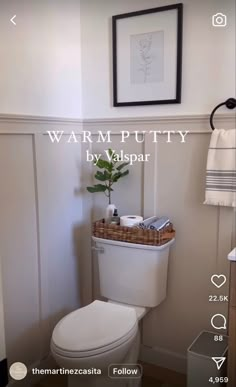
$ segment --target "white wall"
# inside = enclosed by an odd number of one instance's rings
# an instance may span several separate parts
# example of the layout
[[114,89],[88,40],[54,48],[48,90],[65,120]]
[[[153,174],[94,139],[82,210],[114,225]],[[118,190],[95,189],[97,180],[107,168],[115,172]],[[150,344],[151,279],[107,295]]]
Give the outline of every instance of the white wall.
[[[0,0],[0,55],[1,59],[0,70],[0,113],[69,117],[81,117],[81,67],[80,44],[80,2],[76,0],[52,0],[48,1],[16,0]],[[10,18],[16,14],[16,27],[10,22]]]
[[[173,105],[126,107],[112,107],[112,53],[111,20],[112,15],[135,11],[180,2],[176,0],[170,1],[166,0],[81,0],[81,31],[83,102],[83,118],[112,117],[122,117],[153,116],[171,114],[208,114],[216,104],[234,95],[235,91],[235,7],[234,0],[223,1],[219,0],[208,0],[204,1],[190,0],[184,0],[183,31],[183,66],[182,103]],[[228,26],[224,28],[213,28],[211,22],[211,16],[220,11],[228,15]]]
[[[205,1],[184,0],[183,46],[183,70],[182,103],[176,105],[128,107],[113,108],[112,103],[112,71],[111,16],[117,14],[169,4],[168,0],[68,0],[53,0],[41,2],[28,0],[16,1],[1,0],[0,7],[1,64],[0,79],[0,99],[1,113],[39,115],[50,116],[95,118],[93,117],[152,116],[170,114],[183,114],[208,113],[220,101],[234,95],[235,75],[234,67],[235,51],[235,40],[234,1],[209,0]],[[213,28],[211,24],[211,16],[220,10],[228,15],[228,26],[224,28]],[[15,13],[17,25],[13,26],[9,19]]]

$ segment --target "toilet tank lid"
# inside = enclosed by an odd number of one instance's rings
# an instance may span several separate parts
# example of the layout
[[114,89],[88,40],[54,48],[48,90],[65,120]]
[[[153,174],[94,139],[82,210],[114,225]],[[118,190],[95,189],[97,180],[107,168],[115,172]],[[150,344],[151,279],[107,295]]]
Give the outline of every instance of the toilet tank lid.
[[111,303],[96,300],[87,306],[77,310],[64,317],[56,326],[53,332],[52,340],[57,347],[67,351],[75,352],[90,351],[107,346],[118,341],[132,331],[137,323],[137,317],[134,309]]
[[112,245],[123,247],[139,249],[148,250],[152,250],[159,251],[164,250],[169,247],[174,243],[175,239],[176,238],[173,238],[164,244],[156,246],[155,245],[151,245],[139,244],[121,241],[108,239],[99,238],[94,236],[92,236],[92,240],[97,243],[103,244]]
[[109,300],[107,301],[110,303],[114,303],[112,304],[120,305],[126,307],[131,307],[135,310],[138,321],[140,320],[149,312],[150,308],[148,307],[144,307],[133,305],[125,304],[117,301]]

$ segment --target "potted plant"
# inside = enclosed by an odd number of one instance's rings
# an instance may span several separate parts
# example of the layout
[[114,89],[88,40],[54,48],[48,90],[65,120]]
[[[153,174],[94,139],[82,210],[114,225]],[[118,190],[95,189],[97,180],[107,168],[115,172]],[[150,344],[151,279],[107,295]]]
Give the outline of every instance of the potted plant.
[[111,201],[111,197],[113,190],[113,185],[119,181],[123,177],[129,174],[129,170],[127,168],[124,172],[123,169],[130,163],[128,162],[119,163],[119,158],[112,149],[108,149],[108,153],[110,157],[110,161],[106,160],[100,158],[94,165],[101,169],[96,172],[94,176],[96,180],[100,181],[101,183],[91,186],[87,187],[88,192],[93,193],[103,192],[108,199],[108,206],[106,212],[106,218],[113,215],[113,213],[115,206]]

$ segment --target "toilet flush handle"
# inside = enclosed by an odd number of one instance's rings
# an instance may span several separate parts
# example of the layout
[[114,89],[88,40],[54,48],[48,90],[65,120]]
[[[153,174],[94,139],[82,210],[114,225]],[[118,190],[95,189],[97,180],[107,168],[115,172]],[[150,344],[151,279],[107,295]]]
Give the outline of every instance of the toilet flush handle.
[[104,253],[104,249],[105,248],[101,247],[92,246],[92,250],[100,253]]

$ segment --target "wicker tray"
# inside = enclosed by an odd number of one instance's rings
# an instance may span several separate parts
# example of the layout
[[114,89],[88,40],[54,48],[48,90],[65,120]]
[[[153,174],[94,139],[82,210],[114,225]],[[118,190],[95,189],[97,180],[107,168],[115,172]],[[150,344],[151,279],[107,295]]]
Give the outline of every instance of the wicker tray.
[[170,224],[161,231],[131,227],[126,227],[113,224],[107,224],[104,219],[93,222],[93,228],[92,230],[93,236],[100,238],[121,241],[132,243],[158,246],[166,243],[170,240],[175,237],[175,231],[172,224]]

